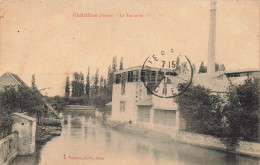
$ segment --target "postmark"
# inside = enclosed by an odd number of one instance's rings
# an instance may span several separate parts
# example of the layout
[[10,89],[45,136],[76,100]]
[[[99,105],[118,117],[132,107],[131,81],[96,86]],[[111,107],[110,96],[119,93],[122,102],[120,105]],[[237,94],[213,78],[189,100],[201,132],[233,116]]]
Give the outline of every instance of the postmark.
[[[149,94],[152,94],[158,97],[163,98],[171,98],[179,96],[185,92],[192,83],[193,75],[193,69],[190,61],[187,56],[180,53],[176,53],[174,49],[170,49],[168,52],[163,50],[147,57],[143,64],[141,72],[141,79]],[[181,84],[185,84],[182,88],[178,88]]]

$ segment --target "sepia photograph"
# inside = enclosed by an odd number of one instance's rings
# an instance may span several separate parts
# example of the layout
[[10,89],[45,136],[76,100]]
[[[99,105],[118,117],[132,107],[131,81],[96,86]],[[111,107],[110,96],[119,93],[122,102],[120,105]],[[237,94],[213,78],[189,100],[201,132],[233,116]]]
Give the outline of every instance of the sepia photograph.
[[260,53],[260,0],[94,0],[0,0],[0,165],[260,165]]

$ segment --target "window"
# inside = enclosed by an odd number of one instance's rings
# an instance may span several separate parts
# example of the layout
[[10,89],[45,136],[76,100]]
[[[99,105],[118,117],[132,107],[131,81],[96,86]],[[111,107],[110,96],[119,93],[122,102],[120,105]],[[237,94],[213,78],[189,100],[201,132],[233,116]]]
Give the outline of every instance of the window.
[[116,74],[116,81],[115,79],[116,84],[119,84],[120,82],[120,77],[121,75],[120,74]]
[[150,82],[151,80],[151,71],[150,70],[146,70],[145,75],[145,80],[146,82]]
[[138,108],[138,121],[143,122],[150,122],[150,108],[152,107],[140,106]]
[[120,101],[120,112],[125,112],[125,101]]
[[140,71],[137,70],[133,71],[133,81],[135,81],[135,82],[139,80],[139,72]]
[[145,70],[142,70],[141,73],[141,81],[144,81],[145,75]]
[[175,127],[176,125],[176,111],[168,110],[155,110],[154,113],[154,124],[158,124],[163,125]]
[[128,82],[133,82],[133,71],[128,71]]

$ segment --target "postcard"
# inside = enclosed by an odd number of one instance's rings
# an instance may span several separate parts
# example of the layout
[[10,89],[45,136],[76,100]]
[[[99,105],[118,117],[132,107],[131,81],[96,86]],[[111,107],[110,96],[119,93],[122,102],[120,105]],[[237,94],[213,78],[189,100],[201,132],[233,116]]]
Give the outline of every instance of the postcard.
[[260,164],[260,135],[259,82],[260,74],[259,61],[259,36],[260,0],[155,0],[151,1],[139,0],[42,0],[0,0],[0,165],[81,165],[85,164],[126,165],[162,164],[187,165],[193,164],[206,165],[233,164],[231,165]]

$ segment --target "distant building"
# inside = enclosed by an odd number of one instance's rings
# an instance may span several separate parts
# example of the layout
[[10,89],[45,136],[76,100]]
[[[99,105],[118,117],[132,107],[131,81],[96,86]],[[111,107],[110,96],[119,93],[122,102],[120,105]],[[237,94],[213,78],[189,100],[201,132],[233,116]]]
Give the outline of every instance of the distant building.
[[7,86],[14,86],[17,90],[17,87],[20,85],[29,87],[20,79],[20,77],[15,74],[8,72],[4,74],[0,77],[0,92],[3,92],[4,91],[4,87]]

